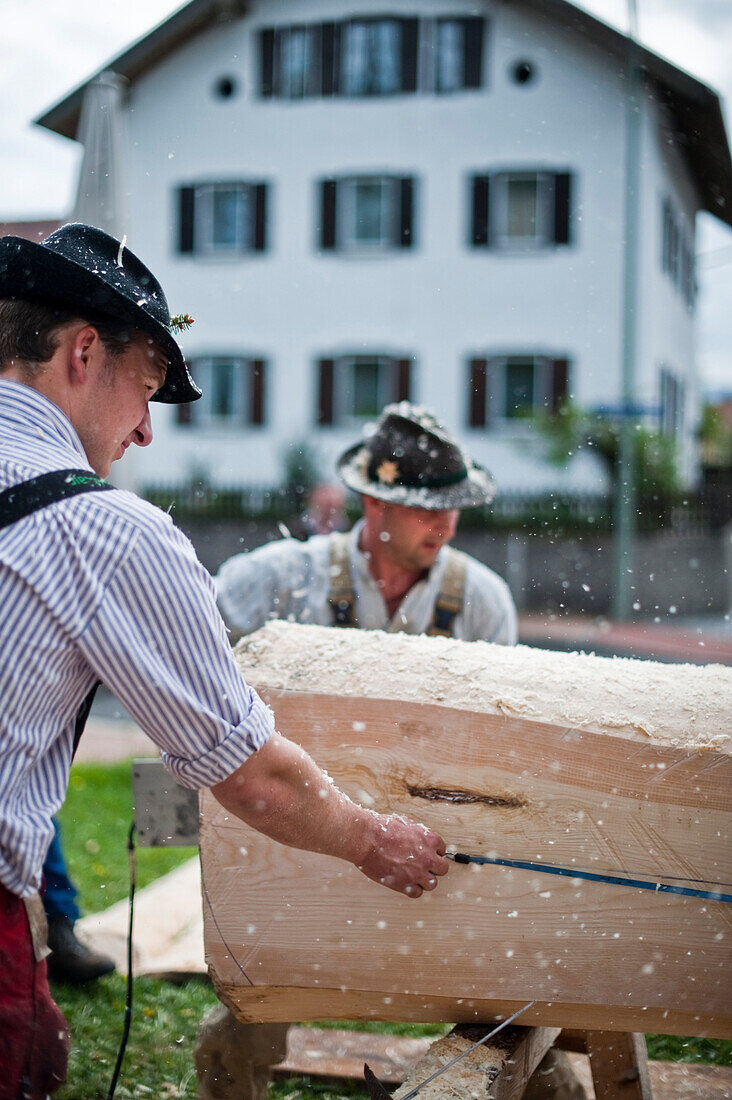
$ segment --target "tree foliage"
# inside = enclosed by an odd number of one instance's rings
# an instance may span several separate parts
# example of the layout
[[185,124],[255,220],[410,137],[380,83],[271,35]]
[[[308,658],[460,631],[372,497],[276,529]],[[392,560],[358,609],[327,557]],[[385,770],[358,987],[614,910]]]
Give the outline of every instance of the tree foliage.
[[[547,444],[547,458],[556,464],[563,465],[580,449],[593,449],[605,462],[612,478],[616,479],[619,461],[621,423],[619,419],[590,412],[568,401],[553,415],[540,418],[539,425]],[[633,426],[633,460],[636,488],[640,496],[664,495],[678,491],[679,482],[675,439],[671,434],[636,422]]]

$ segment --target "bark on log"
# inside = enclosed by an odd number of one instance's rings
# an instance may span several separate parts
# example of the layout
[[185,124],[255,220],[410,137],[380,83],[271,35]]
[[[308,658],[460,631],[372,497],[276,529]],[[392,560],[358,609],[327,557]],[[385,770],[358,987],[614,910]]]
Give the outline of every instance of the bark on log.
[[[682,666],[416,637],[272,623],[240,644],[236,652],[245,677],[273,706],[281,732],[302,744],[352,798],[379,811],[405,813],[436,828],[456,850],[732,894],[730,861],[732,672],[718,666]],[[536,998],[522,1024],[723,1036],[732,1035],[732,1001],[728,976],[732,905],[722,902],[496,866],[454,866],[435,892],[415,902],[378,888],[341,861],[281,847],[235,821],[208,795],[202,799],[201,845],[207,961],[220,996],[245,1022],[337,1017],[473,1022],[508,1013]]]

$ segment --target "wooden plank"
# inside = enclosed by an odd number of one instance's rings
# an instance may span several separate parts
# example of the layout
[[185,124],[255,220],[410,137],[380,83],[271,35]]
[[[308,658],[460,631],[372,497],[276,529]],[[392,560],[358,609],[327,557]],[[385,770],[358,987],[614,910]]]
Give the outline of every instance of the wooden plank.
[[[133,937],[133,971],[136,976],[147,975],[163,978],[179,979],[195,974],[205,974],[200,864],[197,856],[136,892]],[[127,973],[127,941],[129,917],[129,901],[124,899],[101,912],[84,916],[74,926],[81,941],[113,958],[120,973]]]
[[[376,810],[409,814],[436,829],[459,850],[714,890],[731,881],[729,838],[732,802],[730,756],[720,749],[720,699],[732,709],[732,675],[723,670],[675,669],[638,662],[553,654],[538,667],[530,650],[510,657],[524,660],[534,718],[521,717],[517,681],[503,683],[502,647],[291,626],[279,623],[254,635],[240,652],[245,674],[273,706],[281,732],[304,745],[351,797]],[[726,1036],[732,1033],[732,1002],[727,975],[732,909],[725,903],[500,867],[454,866],[435,892],[416,902],[377,888],[351,867],[329,858],[282,848],[232,819],[209,794],[202,801],[202,848],[207,959],[217,988],[241,1019],[255,1021],[327,1018],[480,1021],[538,1001],[525,1020],[532,1025]],[[571,693],[572,725],[536,717],[547,702],[535,686],[556,658],[563,658],[564,689],[594,676],[606,713],[580,724],[581,702]],[[648,730],[668,713],[669,738]],[[647,696],[621,705],[644,682]],[[704,691],[715,695],[709,709],[700,703]],[[683,740],[682,718],[695,734]],[[450,684],[463,683],[462,697]]]
[[411,1038],[344,1030],[290,1026],[287,1035],[287,1053],[284,1061],[272,1068],[277,1075],[302,1075],[363,1080],[365,1062],[367,1062],[379,1080],[389,1086],[400,1084],[431,1047],[435,1040],[428,1038]]
[[647,1059],[645,1039],[642,1034],[605,1033],[588,1031],[586,1038],[587,1048],[597,1100],[651,1100],[651,1087]]

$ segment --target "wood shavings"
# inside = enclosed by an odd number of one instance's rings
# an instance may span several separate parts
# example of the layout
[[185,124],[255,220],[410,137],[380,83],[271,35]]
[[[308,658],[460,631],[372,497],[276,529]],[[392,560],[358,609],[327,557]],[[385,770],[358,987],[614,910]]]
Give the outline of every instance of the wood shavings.
[[273,621],[238,644],[235,652],[244,676],[251,685],[264,684],[270,689],[321,692],[355,697],[411,700],[478,712],[533,719],[647,742],[651,739],[682,748],[727,750],[731,743],[729,715],[732,711],[732,670],[716,665],[673,665],[627,658],[606,658],[583,653],[566,654],[523,646],[507,647],[481,642],[468,643],[447,638],[389,634],[379,631],[335,630],[331,628]]

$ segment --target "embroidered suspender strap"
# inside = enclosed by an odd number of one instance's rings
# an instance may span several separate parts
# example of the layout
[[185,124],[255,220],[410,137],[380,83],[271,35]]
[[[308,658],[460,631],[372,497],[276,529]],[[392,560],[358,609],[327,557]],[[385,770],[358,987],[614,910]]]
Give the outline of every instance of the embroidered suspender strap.
[[427,632],[428,636],[453,636],[454,620],[462,610],[464,604],[467,567],[467,555],[448,546],[448,560],[442,579],[439,593],[435,601],[432,622]]
[[91,491],[110,490],[115,488],[87,470],[69,469],[43,474],[13,486],[0,493],[0,528],[4,528],[25,517],[50,505],[78,494]]
[[332,625],[340,627],[353,627],[357,626],[356,607],[356,595],[351,572],[349,552],[349,533],[334,532],[329,535],[330,589],[328,599],[332,614]]
[[[0,493],[0,530],[25,517],[60,501],[85,492],[110,490],[115,488],[87,470],[77,469],[69,469],[43,474],[15,485]],[[75,721],[73,754],[75,754],[89,714],[100,681],[96,681],[82,702]]]

